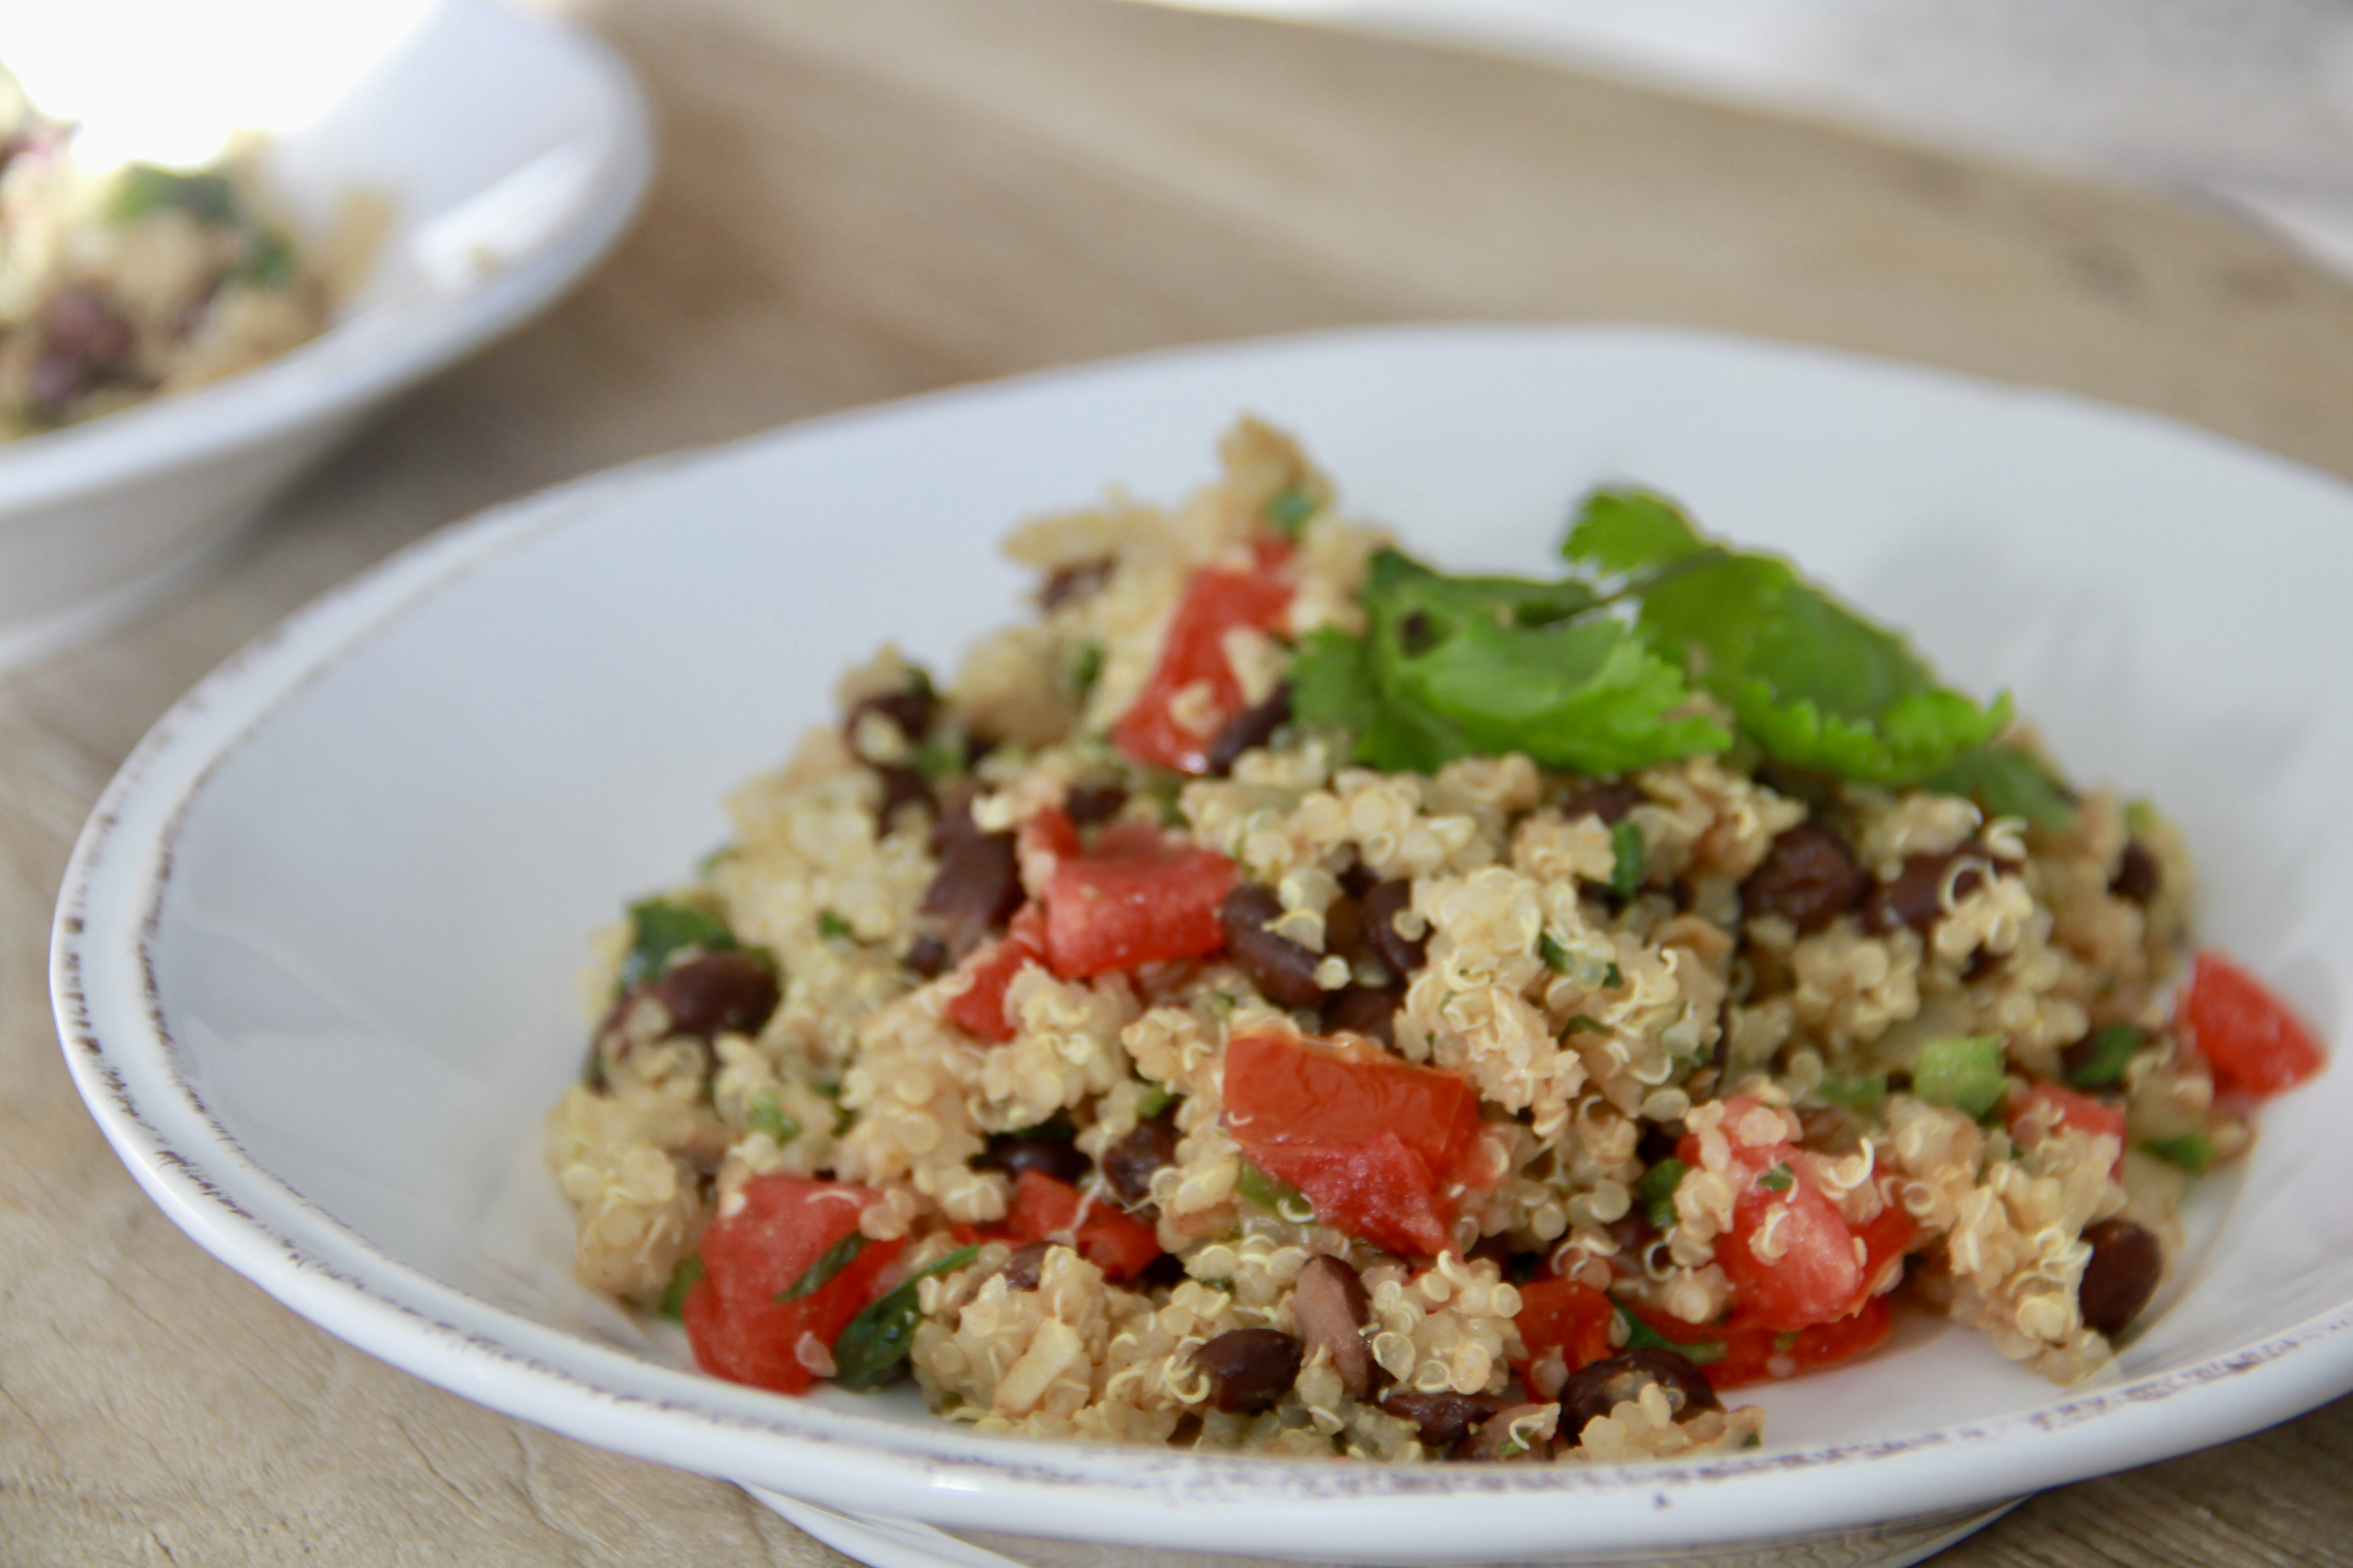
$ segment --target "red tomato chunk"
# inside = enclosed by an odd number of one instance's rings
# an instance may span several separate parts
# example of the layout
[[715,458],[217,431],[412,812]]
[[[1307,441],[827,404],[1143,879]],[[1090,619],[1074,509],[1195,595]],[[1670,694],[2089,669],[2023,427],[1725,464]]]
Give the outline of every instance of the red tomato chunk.
[[1229,1043],[1224,1075],[1225,1125],[1253,1163],[1301,1189],[1324,1223],[1404,1256],[1433,1256],[1450,1245],[1451,1187],[1493,1181],[1466,1169],[1480,1128],[1476,1094],[1461,1077],[1339,1043],[1270,1034],[1244,1036]]
[[2179,1013],[2200,1054],[2210,1063],[2219,1091],[2242,1090],[2260,1098],[2278,1094],[2316,1076],[2326,1063],[2326,1055],[2310,1026],[2252,975],[2219,953],[2205,950],[2196,954],[2191,980]]
[[951,1021],[981,1039],[998,1044],[1011,1040],[1016,1031],[1005,1010],[1007,989],[1023,967],[1045,959],[1043,913],[1032,903],[1016,914],[1005,938],[977,949],[964,963],[962,973],[969,978],[963,989],[945,998],[942,1012]]
[[1071,1246],[1114,1283],[1133,1279],[1162,1253],[1155,1230],[1116,1207],[1099,1201],[1090,1206],[1077,1189],[1039,1171],[1022,1171],[1002,1232],[1017,1244],[1053,1240]]
[[1557,1279],[1533,1279],[1517,1288],[1523,1305],[1515,1321],[1527,1352],[1525,1360],[1514,1364],[1523,1375],[1550,1351],[1558,1350],[1567,1371],[1571,1373],[1617,1353],[1609,1336],[1617,1309],[1606,1294],[1579,1281]]
[[1149,853],[1115,852],[1060,860],[1044,889],[1044,944],[1049,967],[1065,978],[1084,977],[1134,968],[1145,963],[1205,956],[1224,947],[1224,933],[1218,911],[1237,877],[1233,862],[1211,851],[1189,847],[1169,851],[1155,846]]
[[2043,1121],[2054,1129],[2071,1129],[2093,1136],[2105,1135],[2116,1140],[2118,1151],[2114,1168],[2120,1171],[2126,1141],[2126,1114],[2124,1108],[2058,1084],[2042,1082],[2020,1094],[2014,1094],[2006,1110],[2006,1122],[2014,1138],[2022,1138],[2024,1124],[2031,1118]]
[[[1731,1176],[1736,1185],[1731,1231],[1716,1246],[1716,1259],[1735,1286],[1735,1306],[1739,1317],[1763,1329],[1788,1333],[1834,1321],[1858,1310],[1885,1282],[1917,1233],[1908,1215],[1892,1201],[1861,1230],[1850,1226],[1837,1204],[1816,1184],[1809,1161],[1793,1142],[1748,1143],[1738,1131],[1757,1102],[1745,1096],[1727,1100],[1723,1125],[1732,1149]],[[1695,1168],[1701,1163],[1698,1138],[1685,1137],[1679,1156]]]
[[812,1335],[828,1352],[845,1325],[880,1293],[879,1279],[894,1263],[904,1244],[902,1240],[869,1241],[830,1279],[797,1301],[777,1300],[833,1247],[857,1232],[860,1215],[881,1195],[871,1188],[776,1173],[754,1177],[744,1188],[743,1207],[711,1223],[700,1245],[705,1273],[686,1296],[681,1315],[699,1365],[712,1375],[786,1394],[805,1393],[816,1377],[799,1353],[804,1337]]
[[[1138,698],[1115,724],[1113,739],[1119,748],[1140,761],[1195,775],[1206,771],[1208,749],[1221,729],[1245,706],[1242,689],[1224,649],[1227,632],[1239,628],[1267,630],[1279,626],[1293,596],[1291,585],[1273,575],[1282,555],[1261,551],[1259,571],[1247,573],[1213,567],[1196,574],[1170,622],[1158,662]],[[1172,706],[1180,692],[1199,682],[1208,689],[1205,731],[1181,723]]]
[[1891,1331],[1891,1310],[1885,1296],[1873,1296],[1845,1317],[1795,1331],[1777,1330],[1736,1311],[1729,1321],[1713,1325],[1692,1324],[1661,1312],[1636,1309],[1642,1321],[1696,1362],[1717,1392],[1820,1370],[1858,1358],[1883,1344]]

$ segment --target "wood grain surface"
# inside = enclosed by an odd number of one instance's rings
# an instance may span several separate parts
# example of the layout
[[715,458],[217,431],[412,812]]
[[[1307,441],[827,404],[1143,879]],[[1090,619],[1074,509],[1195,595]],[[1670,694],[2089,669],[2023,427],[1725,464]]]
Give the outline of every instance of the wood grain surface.
[[[48,912],[75,831],[111,770],[166,705],[219,658],[311,596],[423,533],[495,500],[623,459],[928,387],[1159,345],[1366,321],[1425,318],[1640,318],[1762,332],[1921,360],[2154,408],[2353,476],[2353,289],[2215,216],[1536,68],[1332,34],[1085,0],[617,0],[586,15],[637,67],[658,105],[665,142],[661,177],[636,231],[577,295],[522,334],[417,394],[284,503],[227,568],[112,638],[0,684],[0,1563],[839,1563],[724,1484],[605,1455],[441,1394],[326,1337],[199,1252],[133,1187],[73,1097],[45,996]],[[2353,1563],[2353,1401],[2224,1447],[2041,1496],[1942,1559],[1957,1566]]]

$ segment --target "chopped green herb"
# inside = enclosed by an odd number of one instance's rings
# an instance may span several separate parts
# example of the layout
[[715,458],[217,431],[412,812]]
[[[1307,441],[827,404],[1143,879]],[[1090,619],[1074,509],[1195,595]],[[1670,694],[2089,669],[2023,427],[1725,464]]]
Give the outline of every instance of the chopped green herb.
[[746,1125],[750,1131],[765,1132],[779,1146],[789,1143],[800,1135],[803,1129],[798,1121],[782,1110],[776,1090],[763,1090],[753,1098],[746,1111]]
[[1637,1194],[1646,1205],[1645,1213],[1653,1229],[1663,1231],[1670,1229],[1679,1219],[1672,1197],[1690,1169],[1682,1160],[1671,1157],[1662,1161],[1644,1174],[1637,1187]]
[[2145,1032],[2134,1025],[2118,1023],[2105,1026],[2091,1037],[2084,1059],[2069,1073],[2069,1081],[2077,1088],[2110,1087],[2123,1082],[2130,1062],[2146,1043]]
[[1924,782],[1931,792],[1973,799],[1989,817],[2018,816],[2037,828],[2063,832],[2075,818],[2071,795],[2063,783],[2028,753],[2017,748],[1996,743],[1969,752]]
[[1102,673],[1106,657],[1103,644],[1091,640],[1079,644],[1072,654],[1070,673],[1070,682],[1076,701],[1082,706],[1087,701]]
[[1614,990],[1621,988],[1625,983],[1621,969],[1613,962],[1607,966],[1602,987],[1607,990]]
[[1156,1117],[1172,1103],[1173,1096],[1166,1087],[1158,1083],[1147,1081],[1145,1091],[1138,1099],[1136,1110],[1139,1121],[1148,1121]]
[[1628,1350],[1654,1348],[1679,1349],[1676,1344],[1653,1330],[1647,1322],[1620,1305],[1612,1304],[1625,1332],[1625,1345]]
[[1307,523],[1319,509],[1316,499],[1303,488],[1293,486],[1276,494],[1265,505],[1264,515],[1270,524],[1285,538],[1295,541],[1300,538]]
[[1609,1033],[1608,1027],[1599,1021],[1581,1014],[1571,1016],[1562,1028],[1561,1037],[1565,1039],[1568,1035],[1583,1032],[1605,1035]]
[[868,1239],[861,1232],[852,1231],[830,1247],[797,1279],[774,1300],[779,1304],[804,1299],[820,1289],[852,1262],[865,1247]]
[[816,921],[817,929],[821,939],[828,941],[847,939],[853,935],[853,929],[848,921],[831,910],[818,911]]
[[107,212],[111,222],[124,224],[167,207],[177,207],[201,224],[225,227],[239,221],[242,208],[227,179],[216,174],[185,174],[144,163],[132,163],[122,169]]
[[1778,1193],[1789,1191],[1795,1183],[1795,1173],[1787,1163],[1779,1163],[1757,1179],[1758,1185],[1773,1192]]
[[252,288],[273,290],[285,289],[294,281],[298,271],[294,249],[286,238],[271,231],[254,229],[248,236],[244,254],[227,275],[227,281]]
[[1562,551],[1569,560],[1604,572],[1656,574],[1628,586],[1641,601],[1636,627],[1646,644],[1731,708],[1745,732],[1782,763],[1870,783],[1900,786],[1917,783],[1992,740],[2010,721],[2006,695],[1987,709],[1939,684],[1900,637],[1865,619],[1799,575],[1788,563],[1772,555],[1732,551],[1705,539],[1673,504],[1648,492],[1602,491],[1590,498]]
[[1547,931],[1540,931],[1537,942],[1538,955],[1546,965],[1556,973],[1570,973],[1573,966],[1570,955],[1566,948]]
[[1313,1218],[1313,1205],[1301,1191],[1286,1181],[1265,1172],[1245,1161],[1237,1184],[1237,1192],[1246,1201],[1286,1218],[1298,1218],[1303,1212],[1307,1218]]
[[2204,1175],[2211,1164],[2215,1153],[2211,1139],[2202,1132],[2191,1132],[2167,1138],[2144,1140],[2140,1145],[2146,1151],[2195,1175]]
[[585,1087],[594,1089],[605,1089],[607,1080],[605,1062],[600,1044],[592,1039],[582,1065],[580,1081]]
[[1198,1281],[1207,1287],[1229,1296],[1237,1294],[1236,1283],[1230,1279],[1224,1277],[1208,1277]]
[[955,747],[934,742],[925,742],[912,748],[908,763],[919,775],[928,783],[934,784],[960,775],[965,770],[965,760],[962,752]]
[[1292,672],[1293,713],[1303,724],[1350,731],[1356,759],[1388,771],[1432,772],[1458,757],[1518,751],[1546,766],[1612,774],[1725,747],[1731,734],[1709,718],[1685,711],[1690,694],[1680,670],[1645,647],[1624,622],[1595,612],[1604,602],[1588,584],[1487,576],[1445,576],[1395,551],[1374,555],[1358,598],[1367,612],[1367,633],[1358,639],[1324,626],[1304,639]]
[[681,1320],[685,1299],[693,1287],[704,1276],[705,1267],[699,1254],[691,1254],[679,1260],[665,1289],[657,1310],[659,1316],[674,1321]]
[[1641,831],[1631,820],[1622,820],[1611,826],[1609,833],[1615,859],[1609,883],[1610,890],[1620,899],[1630,899],[1642,888],[1647,869],[1647,846]]
[[1957,1109],[1972,1118],[1982,1118],[2000,1100],[2006,1089],[2003,1043],[2000,1035],[1946,1037],[1922,1046],[1913,1071],[1913,1089],[1917,1097],[1930,1103]]
[[1851,1078],[1827,1077],[1816,1086],[1816,1094],[1827,1102],[1856,1109],[1870,1109],[1883,1104],[1888,1095],[1887,1077],[1883,1072]]
[[740,945],[722,918],[695,906],[656,898],[631,904],[628,910],[632,925],[632,942],[619,971],[619,988],[624,991],[660,976],[675,954],[689,948],[710,952],[729,951]]
[[962,1247],[919,1270],[862,1310],[842,1331],[832,1348],[837,1369],[834,1381],[844,1389],[863,1393],[882,1387],[893,1380],[909,1350],[921,1313],[917,1287],[923,1279],[962,1268],[979,1253],[978,1245]]

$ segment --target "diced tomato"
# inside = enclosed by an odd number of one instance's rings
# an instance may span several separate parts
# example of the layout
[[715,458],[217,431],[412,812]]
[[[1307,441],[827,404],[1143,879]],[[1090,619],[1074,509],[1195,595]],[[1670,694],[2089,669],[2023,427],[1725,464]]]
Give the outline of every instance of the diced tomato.
[[1039,1171],[1022,1171],[1003,1229],[1007,1237],[1018,1244],[1056,1239],[1072,1247],[1113,1282],[1133,1279],[1162,1254],[1155,1230],[1116,1207],[1099,1202],[1089,1207],[1077,1189]]
[[2310,1026],[2252,975],[2219,953],[2204,950],[2196,955],[2191,980],[2179,1006],[2179,1017],[2200,1053],[2211,1066],[2218,1090],[2241,1090],[2265,1098],[2291,1089],[2320,1072],[2327,1056]]
[[1460,1076],[1398,1061],[1372,1049],[1279,1034],[1245,1035],[1228,1044],[1223,1083],[1226,1127],[1255,1165],[1297,1186],[1314,1203],[1320,1221],[1406,1256],[1432,1256],[1449,1245],[1450,1187],[1479,1179],[1465,1168],[1480,1127],[1476,1094]]
[[[1792,1332],[1852,1313],[1872,1294],[1890,1258],[1872,1256],[1872,1241],[1865,1239],[1865,1257],[1856,1256],[1857,1232],[1849,1226],[1839,1206],[1817,1185],[1801,1150],[1788,1141],[1746,1143],[1737,1131],[1757,1102],[1744,1096],[1728,1100],[1723,1124],[1731,1148],[1731,1177],[1737,1184],[1730,1231],[1715,1244],[1716,1260],[1735,1285],[1739,1314],[1765,1329]],[[1880,1249],[1898,1258],[1912,1238],[1911,1221],[1892,1203],[1877,1222]],[[1694,1167],[1700,1163],[1699,1139],[1686,1136],[1679,1156]]]
[[1919,1226],[1896,1198],[1894,1178],[1886,1178],[1881,1190],[1886,1202],[1879,1214],[1855,1229],[1854,1234],[1866,1247],[1862,1267],[1865,1291],[1874,1296],[1891,1288],[1902,1267],[1904,1259],[1919,1238]]
[[1017,841],[1019,853],[1024,859],[1041,851],[1050,854],[1058,860],[1076,858],[1083,852],[1077,826],[1061,808],[1049,806],[1037,811],[1019,824],[1017,829]]
[[1558,1350],[1569,1373],[1617,1353],[1610,1342],[1610,1331],[1617,1310],[1608,1295],[1577,1280],[1549,1279],[1532,1280],[1517,1287],[1523,1308],[1514,1320],[1527,1352],[1525,1360],[1515,1364],[1523,1374],[1549,1351]]
[[1132,968],[1145,963],[1197,957],[1219,951],[1225,942],[1219,910],[1236,879],[1234,863],[1211,851],[1191,847],[1163,853],[1155,843],[1152,854],[1120,852],[1062,860],[1043,890],[1045,951],[1050,968],[1063,977],[1084,977]]
[[1728,1323],[1701,1326],[1646,1309],[1632,1308],[1648,1326],[1693,1357],[1717,1392],[1830,1367],[1860,1357],[1884,1342],[1891,1330],[1891,1310],[1885,1296],[1872,1296],[1849,1315],[1796,1331],[1777,1330],[1736,1313]]
[[[1139,697],[1113,726],[1115,745],[1139,761],[1197,775],[1206,771],[1208,749],[1222,727],[1243,709],[1243,692],[1226,654],[1225,635],[1237,627],[1271,630],[1281,623],[1293,597],[1293,587],[1275,574],[1288,551],[1274,558],[1261,552],[1256,573],[1209,567],[1196,574],[1170,621],[1158,661]],[[1179,722],[1171,707],[1178,693],[1198,682],[1207,685],[1210,700],[1205,706],[1206,731],[1198,731]]]
[[970,978],[963,989],[945,998],[941,1010],[949,1020],[979,1038],[997,1044],[1011,1040],[1016,1031],[1006,1012],[1006,996],[1011,982],[1026,965],[1045,961],[1044,915],[1034,902],[1016,913],[1005,938],[981,947],[966,959],[960,972]]
[[2041,1111],[2040,1119],[2054,1128],[2068,1127],[2091,1136],[2105,1135],[2116,1139],[2118,1152],[2115,1167],[2120,1169],[2126,1141],[2126,1112],[2120,1107],[2058,1084],[2042,1081],[2021,1094],[2013,1094],[2005,1110],[2007,1123],[2014,1138],[2031,1114]]
[[683,1300],[682,1318],[699,1365],[712,1375],[784,1393],[799,1394],[815,1380],[797,1352],[804,1336],[813,1334],[828,1351],[848,1321],[881,1293],[878,1281],[904,1247],[902,1240],[869,1241],[828,1281],[797,1301],[776,1300],[834,1247],[857,1232],[860,1215],[881,1195],[871,1188],[774,1173],[754,1177],[744,1186],[743,1207],[711,1223],[700,1246],[705,1272]]

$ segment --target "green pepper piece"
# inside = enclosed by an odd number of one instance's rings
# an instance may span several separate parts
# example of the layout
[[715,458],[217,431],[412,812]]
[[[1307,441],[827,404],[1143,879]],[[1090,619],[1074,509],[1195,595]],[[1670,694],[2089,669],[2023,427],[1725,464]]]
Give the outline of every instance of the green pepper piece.
[[1913,1071],[1914,1092],[1929,1103],[1958,1109],[1973,1119],[1983,1118],[2001,1099],[2006,1089],[2003,1042],[1998,1035],[1947,1037],[1923,1045]]

